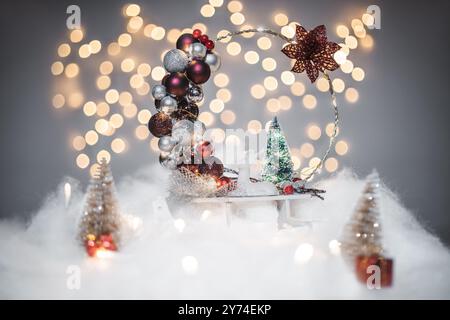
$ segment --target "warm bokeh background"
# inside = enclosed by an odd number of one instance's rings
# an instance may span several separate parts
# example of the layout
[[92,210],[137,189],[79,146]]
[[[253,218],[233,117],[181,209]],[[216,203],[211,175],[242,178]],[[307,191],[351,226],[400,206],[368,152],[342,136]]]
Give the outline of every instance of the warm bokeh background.
[[[359,100],[351,104],[345,97],[345,92],[339,95],[342,114],[342,126],[339,138],[348,144],[349,150],[344,156],[334,155],[340,168],[350,167],[359,175],[365,175],[373,168],[377,168],[383,180],[417,216],[420,220],[446,242],[450,243],[448,209],[450,205],[447,186],[449,180],[448,123],[448,26],[447,17],[450,7],[447,1],[344,1],[242,0],[246,24],[277,28],[273,17],[280,12],[310,28],[320,24],[327,25],[330,41],[343,42],[336,34],[336,27],[341,24],[350,27],[352,18],[360,18],[369,4],[378,4],[381,9],[381,30],[368,31],[374,42],[372,49],[356,48],[349,57],[355,65],[363,68],[366,74],[363,82],[355,82],[350,75],[337,71],[333,76],[342,78],[347,86],[358,89]],[[119,61],[118,57],[108,57],[105,47],[126,30],[127,19],[121,13],[126,1],[76,1],[81,8],[85,39],[72,47],[73,54],[67,58],[57,57],[57,48],[62,43],[70,43],[65,23],[67,6],[74,3],[67,1],[3,1],[0,14],[1,50],[0,94],[1,184],[1,217],[27,218],[65,176],[72,176],[86,183],[90,169],[81,170],[74,161],[78,154],[72,147],[72,138],[93,128],[96,119],[85,117],[81,111],[67,106],[57,110],[52,105],[52,97],[67,83],[51,74],[50,67],[55,61],[74,62],[80,65],[80,74],[75,79],[86,100],[99,100],[104,94],[97,89],[95,82],[99,63],[104,60]],[[323,130],[331,118],[328,96],[309,84],[304,74],[296,78],[305,84],[306,93],[317,97],[317,108],[308,111],[302,104],[302,97],[296,97],[280,80],[281,71],[289,69],[289,62],[278,52],[278,40],[272,40],[272,48],[266,52],[257,49],[255,37],[251,39],[236,39],[242,45],[242,53],[237,56],[228,56],[225,43],[216,45],[225,62],[220,72],[227,73],[231,81],[227,87],[232,94],[232,99],[224,105],[238,116],[233,124],[225,125],[216,114],[213,127],[230,128],[246,128],[250,120],[258,120],[263,124],[274,116],[264,106],[269,98],[287,95],[292,99],[290,111],[277,112],[292,149],[299,150],[303,143],[311,143],[319,156],[327,142],[326,132],[316,141],[312,141],[305,129],[314,122]],[[226,3],[210,18],[201,17],[200,9],[207,1],[148,0],[138,1],[145,24],[152,23],[166,29],[191,27],[200,22],[208,26],[208,34],[214,36],[222,29],[235,30],[241,27],[231,25]],[[129,119],[115,135],[127,141],[126,152],[113,156],[113,168],[116,179],[157,160],[156,153],[149,148],[150,136],[141,142],[133,135],[140,122],[136,119]],[[157,41],[145,37],[141,32],[134,35],[133,45],[123,50],[139,62],[148,62],[153,68],[161,64],[161,52],[174,46],[165,39]],[[261,100],[253,99],[248,92],[252,85],[259,83],[268,75],[278,77],[279,87]],[[261,66],[244,63],[243,52],[256,49],[261,58],[272,57],[278,61],[278,68],[272,73],[262,70]],[[100,53],[87,59],[76,57],[79,45],[94,39],[101,40],[103,47]],[[98,151],[110,148],[111,137],[104,137],[95,145],[83,150],[93,163]],[[205,87],[207,102],[201,109],[206,111],[217,90],[212,80]],[[137,108],[147,107],[154,112],[150,95],[136,97]],[[115,76],[113,86],[121,90],[128,85],[128,77]],[[302,166],[308,164],[309,159],[302,159]],[[149,76],[148,84],[157,83]]]

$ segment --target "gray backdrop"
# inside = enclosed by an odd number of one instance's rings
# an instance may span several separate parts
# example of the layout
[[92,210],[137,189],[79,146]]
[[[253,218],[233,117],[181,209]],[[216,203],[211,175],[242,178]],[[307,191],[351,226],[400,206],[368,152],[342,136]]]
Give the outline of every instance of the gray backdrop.
[[[430,229],[435,232],[449,245],[450,241],[448,209],[450,205],[447,186],[449,181],[448,122],[449,25],[447,16],[450,8],[448,1],[344,1],[244,0],[247,15],[252,23],[267,24],[276,8],[282,8],[294,19],[311,28],[324,22],[329,28],[329,38],[337,40],[333,30],[338,23],[350,23],[349,19],[362,13],[369,4],[379,4],[382,12],[382,29],[371,32],[376,42],[373,52],[356,55],[354,61],[363,66],[367,72],[365,82],[356,85],[360,93],[360,101],[354,105],[346,104],[342,96],[342,136],[352,145],[349,154],[343,158],[343,164],[354,169],[361,176],[366,174],[373,168],[377,168],[386,184],[398,194],[404,203]],[[119,12],[125,1],[20,1],[2,1],[0,25],[1,40],[0,61],[1,65],[0,80],[1,199],[1,218],[26,218],[38,207],[48,193],[54,189],[64,176],[69,175],[86,182],[87,174],[74,167],[75,152],[69,147],[69,134],[89,127],[84,117],[56,111],[50,105],[54,82],[48,68],[56,58],[56,47],[66,36],[65,22],[67,5],[77,3],[82,9],[82,24],[88,28],[88,38],[111,41],[124,30],[125,23]],[[204,1],[136,1],[143,7],[143,16],[166,27],[183,28],[199,21],[207,21],[199,16],[198,10]],[[148,151],[148,143],[133,142],[127,154],[114,160],[114,173],[116,178],[132,172],[139,167],[157,161],[155,155]],[[312,120],[325,121],[331,116],[319,108],[310,115],[292,112],[279,115],[290,143],[300,145],[304,139],[296,133],[297,125]],[[236,125],[243,127],[252,117],[266,121],[270,119],[269,115],[253,111],[258,102],[247,100],[233,106],[239,115]],[[222,12],[206,23],[217,32],[226,18]],[[150,60],[158,59],[160,50],[153,51],[149,48],[142,48],[141,55],[148,55]],[[229,88],[239,88],[243,77],[234,77]],[[223,69],[231,74],[236,66],[230,61]],[[319,105],[327,104],[327,96],[316,92],[319,97]],[[248,77],[261,78],[260,71],[249,70]]]

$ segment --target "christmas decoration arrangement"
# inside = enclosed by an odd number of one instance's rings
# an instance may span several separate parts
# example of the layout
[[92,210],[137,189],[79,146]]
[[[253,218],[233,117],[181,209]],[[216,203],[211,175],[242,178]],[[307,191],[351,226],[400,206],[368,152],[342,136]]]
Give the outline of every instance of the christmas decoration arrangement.
[[379,177],[377,172],[375,171],[367,177],[364,189],[356,209],[351,219],[344,228],[344,233],[341,242],[341,250],[345,259],[355,270],[358,279],[365,284],[371,273],[367,273],[367,268],[372,265],[377,265],[380,269],[381,275],[381,287],[388,287],[392,285],[393,279],[393,259],[385,257],[385,251],[382,245],[381,236],[381,227],[379,215],[378,200]]
[[[247,180],[228,176],[223,173],[233,173],[239,175],[237,171],[225,168],[220,160],[213,156],[214,148],[211,142],[203,140],[203,135],[206,129],[205,125],[197,119],[199,112],[198,104],[203,98],[203,90],[201,85],[207,82],[211,74],[220,68],[220,57],[214,50],[215,42],[196,28],[192,33],[182,34],[176,42],[176,48],[167,52],[163,59],[164,67],[167,72],[160,84],[153,87],[152,93],[158,113],[154,114],[149,121],[148,126],[151,133],[159,138],[158,145],[161,152],[160,163],[172,171],[171,179],[172,183],[171,193],[187,197],[240,196],[248,195],[239,184]],[[297,24],[295,40],[269,29],[246,29],[229,33],[216,39],[220,40],[250,33],[263,33],[278,37],[287,42],[281,51],[288,57],[296,61],[291,71],[298,73],[306,72],[312,83],[316,80],[320,72],[324,73],[329,85],[334,113],[334,126],[327,151],[320,161],[309,173],[305,179],[300,179],[300,172],[294,172],[288,145],[275,116],[270,127],[265,165],[262,175],[262,180],[274,184],[281,195],[303,194],[307,193],[323,199],[322,195],[325,191],[305,187],[306,182],[321,168],[332,148],[337,132],[339,119],[336,98],[327,71],[332,71],[339,67],[332,55],[341,48],[336,44],[327,40],[325,26],[319,26],[309,32],[303,27]],[[274,194],[267,187],[263,194]],[[261,182],[258,178],[252,182]]]
[[86,206],[79,225],[79,239],[81,243],[85,248],[88,255],[92,257],[99,256],[109,251],[116,251],[120,243],[121,228],[122,220],[119,210],[115,194],[114,182],[109,164],[107,163],[106,159],[102,159],[97,173],[91,180],[87,195]]

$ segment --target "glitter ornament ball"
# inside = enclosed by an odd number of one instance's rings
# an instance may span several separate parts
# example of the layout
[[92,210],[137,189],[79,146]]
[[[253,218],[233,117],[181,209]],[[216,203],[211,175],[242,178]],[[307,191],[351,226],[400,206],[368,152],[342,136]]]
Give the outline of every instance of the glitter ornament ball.
[[161,85],[155,85],[152,89],[152,96],[153,96],[155,100],[160,100],[166,96],[166,90],[165,86]]
[[165,83],[166,88],[167,92],[171,94],[176,96],[181,97],[185,95],[189,87],[189,82],[184,73],[178,72],[174,73],[171,73],[166,80]]
[[163,60],[164,67],[167,71],[172,73],[175,72],[183,72],[187,66],[189,61],[188,57],[184,51],[177,49],[172,49],[165,54]]
[[166,114],[161,112],[158,112],[151,117],[148,124],[149,131],[156,137],[158,137],[158,138],[163,136],[170,135],[172,130],[172,120],[169,115]]
[[201,60],[195,59],[191,61],[186,70],[186,74],[190,81],[191,80],[193,83],[197,84],[201,84],[205,83],[209,79],[211,72],[209,65],[205,62]]
[[173,98],[170,96],[166,96],[161,100],[160,104],[160,108],[162,112],[168,115],[169,115],[174,111],[176,110],[177,106],[177,101]]

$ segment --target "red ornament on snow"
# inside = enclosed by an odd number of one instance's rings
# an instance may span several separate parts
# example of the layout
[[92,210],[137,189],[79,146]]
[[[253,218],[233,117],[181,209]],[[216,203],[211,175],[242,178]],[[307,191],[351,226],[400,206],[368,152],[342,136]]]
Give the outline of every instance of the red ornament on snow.
[[218,187],[222,187],[227,185],[230,184],[231,180],[229,177],[222,176],[222,177],[217,180],[217,185]]
[[192,34],[193,38],[195,39],[199,39],[202,34],[202,31],[199,29],[195,29]]
[[205,45],[207,49],[211,51],[212,50],[214,49],[215,45],[213,41],[212,40],[208,40]]
[[288,185],[283,188],[283,193],[287,195],[290,195],[294,193],[294,187],[292,185]]

